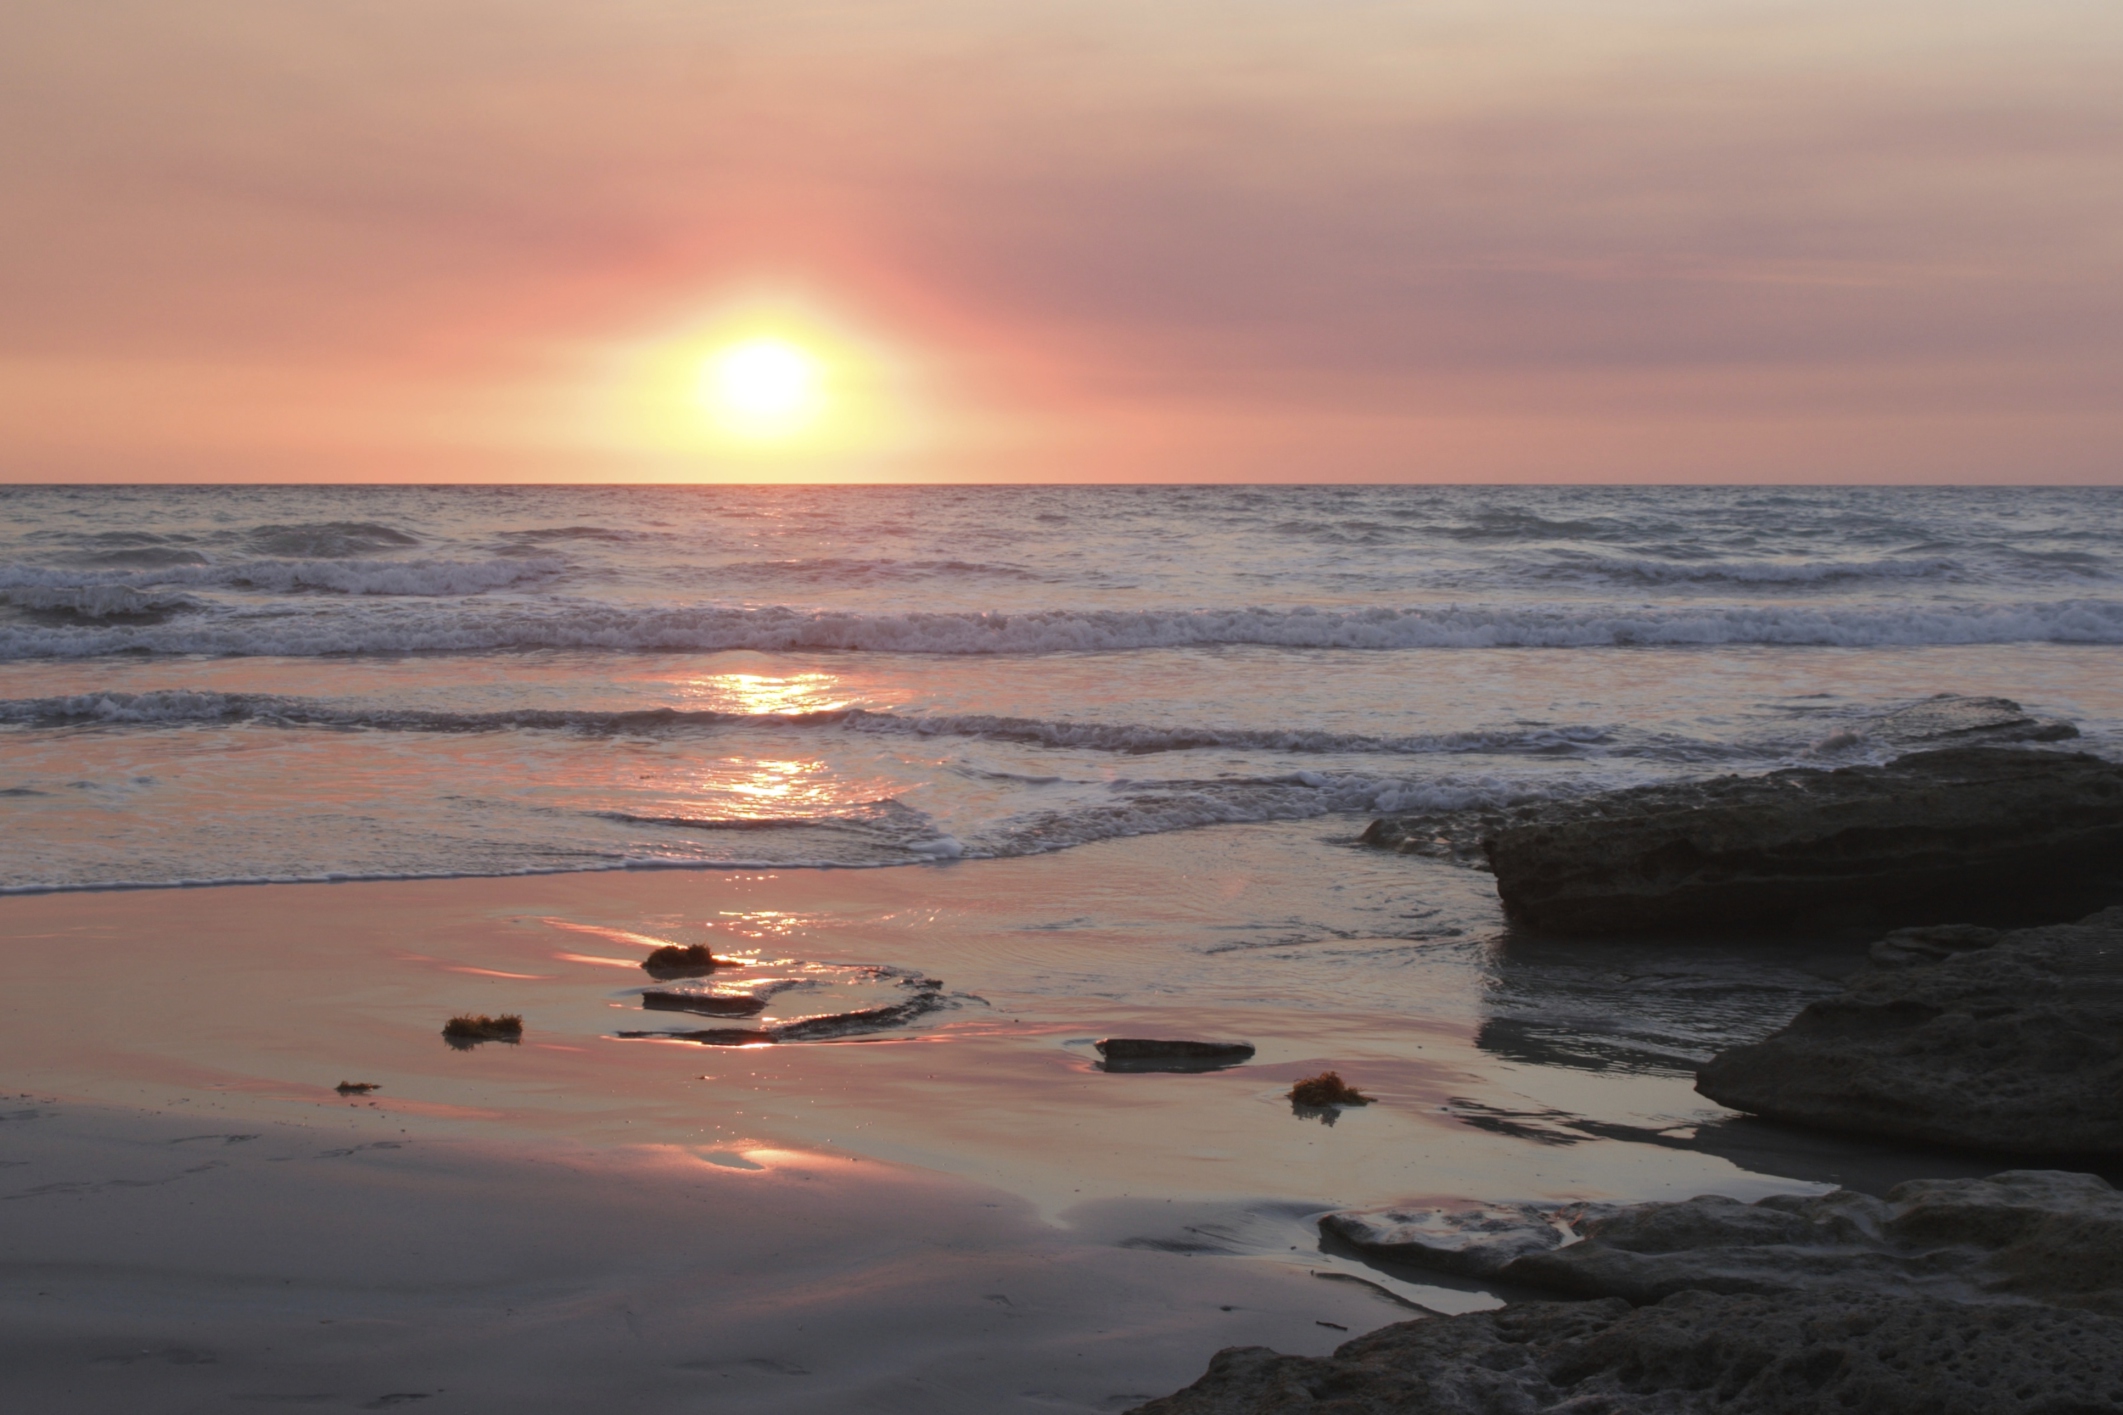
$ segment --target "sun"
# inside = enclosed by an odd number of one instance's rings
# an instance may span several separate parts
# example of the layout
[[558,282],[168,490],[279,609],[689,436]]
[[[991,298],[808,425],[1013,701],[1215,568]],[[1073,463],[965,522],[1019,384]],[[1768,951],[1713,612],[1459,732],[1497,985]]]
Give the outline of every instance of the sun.
[[692,475],[738,471],[772,480],[827,467],[841,474],[890,458],[902,458],[920,443],[926,426],[915,359],[809,298],[754,293],[713,303],[608,348],[603,375],[590,390],[599,438],[610,438],[615,449],[672,459],[670,465]]
[[769,336],[744,339],[713,351],[701,366],[696,400],[720,430],[748,440],[779,440],[805,431],[827,411],[823,361],[814,353],[789,339]]

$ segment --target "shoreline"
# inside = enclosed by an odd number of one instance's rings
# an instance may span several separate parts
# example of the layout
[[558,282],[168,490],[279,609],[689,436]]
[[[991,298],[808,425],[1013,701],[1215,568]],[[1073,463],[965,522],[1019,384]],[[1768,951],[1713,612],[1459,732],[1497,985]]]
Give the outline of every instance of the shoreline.
[[[578,1409],[628,1380],[639,1409],[698,1402],[709,1378],[730,1410],[1118,1410],[1187,1384],[1217,1348],[1246,1343],[1307,1355],[1411,1315],[1404,1302],[1455,1313],[1497,1306],[1495,1288],[1383,1267],[1321,1245],[1313,1220],[1326,1210],[1405,1200],[1758,1197],[2001,1167],[1797,1135],[1717,1116],[1681,1075],[1553,1056],[1493,1014],[1497,991],[1566,985],[1577,958],[1477,936],[1334,941],[1352,960],[1302,988],[1282,949],[1228,949],[1227,921],[1271,854],[1287,869],[1379,869],[1476,917],[1495,917],[1486,877],[1410,857],[1352,855],[1293,825],[1116,842],[951,870],[611,871],[316,885],[49,893],[0,899],[0,1072],[61,1114],[1,1126],[0,1201],[6,1300],[41,1355],[7,1382],[41,1394],[107,1378],[113,1407],[176,1379],[229,1395],[313,1397],[320,1409],[445,1390],[529,1409]],[[641,958],[659,942],[711,943],[719,954],[887,964],[939,979],[961,1004],[907,1030],[839,1041],[731,1049],[614,1035],[640,1023]],[[1259,1049],[1246,1066],[1195,1075],[1106,1074],[1089,1045],[1098,1035],[1243,1037]],[[372,1342],[347,1355],[330,1311],[289,1325],[268,1282],[195,1318],[243,1254],[289,1291],[361,1294]],[[441,1254],[464,1254],[467,1300],[542,1276],[548,1343],[515,1334],[505,1314],[419,1335],[455,1290]],[[1322,1124],[1294,1113],[1284,1094],[1297,1077],[1336,1068],[1380,1102]],[[452,1052],[438,1030],[454,1011],[525,1014],[525,1041]],[[363,1257],[349,1234],[410,1193],[398,1239]],[[66,1321],[44,1325],[37,1283],[65,1268],[82,1296]],[[752,1179],[831,1202],[758,1211],[738,1202]],[[174,1165],[206,1132],[261,1135]],[[799,1347],[777,1346],[791,1315],[817,1312]],[[1084,1362],[1128,1377],[1069,1384]],[[549,1392],[520,1376],[544,1362],[558,1373]],[[634,1336],[621,1310],[671,1326]],[[372,1096],[340,1097],[338,1081],[380,1083]],[[1198,971],[1186,990],[1168,984],[1185,959]],[[724,1346],[680,1342],[728,1327]],[[374,1265],[333,1287],[355,1256]],[[1636,967],[1614,949],[1581,956]],[[243,1238],[254,1219],[282,1237]]]

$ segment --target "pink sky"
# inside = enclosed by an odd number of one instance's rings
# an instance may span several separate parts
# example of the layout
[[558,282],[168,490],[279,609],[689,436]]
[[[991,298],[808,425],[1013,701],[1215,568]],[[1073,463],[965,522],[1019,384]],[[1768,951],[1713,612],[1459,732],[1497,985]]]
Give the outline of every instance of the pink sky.
[[[2118,482],[2123,466],[2123,8],[2100,2],[1738,3],[1733,0],[1225,0],[1205,2],[647,0],[15,0],[0,25],[0,480],[1938,481]],[[891,435],[773,458],[657,443],[620,413],[646,357],[761,299],[862,348],[896,409]]]

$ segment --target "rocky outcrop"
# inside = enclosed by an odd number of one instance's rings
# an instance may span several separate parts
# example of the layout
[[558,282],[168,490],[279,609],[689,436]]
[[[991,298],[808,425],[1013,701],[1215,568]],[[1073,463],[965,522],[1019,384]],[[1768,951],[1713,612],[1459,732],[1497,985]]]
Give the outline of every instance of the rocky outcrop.
[[1759,1043],[1722,1051],[1698,1072],[1697,1090],[1719,1103],[1777,1120],[1872,1136],[2024,1154],[2123,1154],[2123,908],[2112,908],[2078,922],[2001,934],[1970,928],[1912,929],[1893,934],[1872,949],[1876,966],[1852,977],[1841,995],[1808,1005],[1784,1030]]
[[1483,848],[1508,916],[1552,932],[1586,934],[1689,929],[1729,931],[1813,921],[1909,925],[1985,918],[2035,923],[2111,902],[2123,888],[2123,766],[2090,755],[2008,747],[1959,747],[1913,754],[1883,766],[1789,769],[1763,775],[1638,788],[1516,812],[1484,837]]
[[1898,1186],[1882,1199],[1842,1189],[1820,1196],[1775,1196],[1750,1204],[1715,1195],[1651,1204],[1501,1205],[1355,1211],[1325,1215],[1322,1232],[1374,1260],[1585,1297],[1616,1297],[1642,1305],[1691,1289],[1729,1294],[1843,1291],[1881,1296],[1916,1293],[1969,1303],[2033,1301],[2123,1313],[2123,1196],[2098,1176],[2057,1171],[2011,1171],[1980,1180],[1920,1180]]
[[1330,1410],[1355,1415],[1641,1412],[1781,1415],[1785,1412],[2086,1412],[2123,1409],[2123,1197],[2097,1176],[2021,1170],[1981,1180],[1912,1181],[1880,1199],[1843,1190],[1817,1197],[1777,1196],[1750,1205],[1718,1196],[1640,1205],[1506,1205],[1378,1210],[1327,1216],[1322,1230],[1377,1259],[1560,1291],[1592,1301],[1523,1303],[1497,1311],[1400,1323],[1351,1341],[1326,1358],[1292,1358],[1256,1347],[1222,1351],[1194,1387],[1137,1408],[1137,1415],[1263,1415]]
[[1532,1302],[1487,1312],[1398,1323],[1355,1339],[1325,1358],[1287,1357],[1261,1347],[1225,1349],[1200,1380],[1176,1394],[1136,1407],[1131,1415],[1569,1415],[1817,1415],[1824,1411],[1861,1411],[1868,1415],[2094,1415],[2123,1407],[2123,1321],[2104,1315],[2039,1307],[1971,1307],[1934,1298],[1795,1295],[1730,1296],[1691,1291],[1641,1309],[1618,1300],[1577,1303]]

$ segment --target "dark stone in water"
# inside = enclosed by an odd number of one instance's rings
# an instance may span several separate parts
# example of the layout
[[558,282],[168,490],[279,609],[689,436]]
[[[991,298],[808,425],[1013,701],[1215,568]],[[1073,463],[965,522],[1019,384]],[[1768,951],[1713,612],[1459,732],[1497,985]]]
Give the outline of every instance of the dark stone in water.
[[523,1018],[514,1014],[495,1016],[465,1014],[453,1017],[446,1023],[442,1034],[448,1043],[458,1049],[467,1049],[487,1041],[501,1041],[513,1044],[519,1042],[524,1029]]
[[2037,922],[2068,917],[2123,895],[2123,766],[2090,755],[2001,747],[1967,747],[1917,753],[1883,766],[1783,770],[1763,776],[1646,787],[1519,811],[1482,841],[1508,916],[1540,929],[1578,934],[1695,929],[1734,931],[1811,921],[1917,924],[1977,919]]
[[623,1030],[616,1033],[619,1038],[630,1039],[686,1040],[706,1045],[737,1046],[775,1043],[778,1039],[770,1031],[732,1028],[675,1032],[659,1031]]
[[1293,1085],[1288,1097],[1296,1107],[1315,1108],[1370,1105],[1373,1098],[1364,1095],[1350,1086],[1335,1071],[1328,1071],[1299,1081]]
[[1238,1065],[1252,1058],[1256,1049],[1249,1043],[1226,1043],[1180,1040],[1110,1038],[1096,1042],[1095,1047],[1104,1059],[1103,1068],[1110,1072],[1198,1072]]
[[650,1010],[689,1011],[711,1016],[742,1017],[755,1015],[765,1010],[767,1003],[765,999],[738,995],[722,995],[666,991],[646,991],[641,994],[643,1008]]
[[2123,1155],[2123,906],[2078,922],[2005,933],[1965,928],[1901,930],[1874,946],[1876,966],[1850,978],[1842,995],[1807,1005],[1783,1030],[1756,1044],[1726,1049],[1698,1071],[1697,1090],[1721,1104],[1776,1120],[1869,1136],[2030,1155]]
[[715,958],[709,948],[703,945],[665,945],[654,950],[644,959],[642,966],[651,976],[660,980],[705,974],[722,965],[722,961]]

